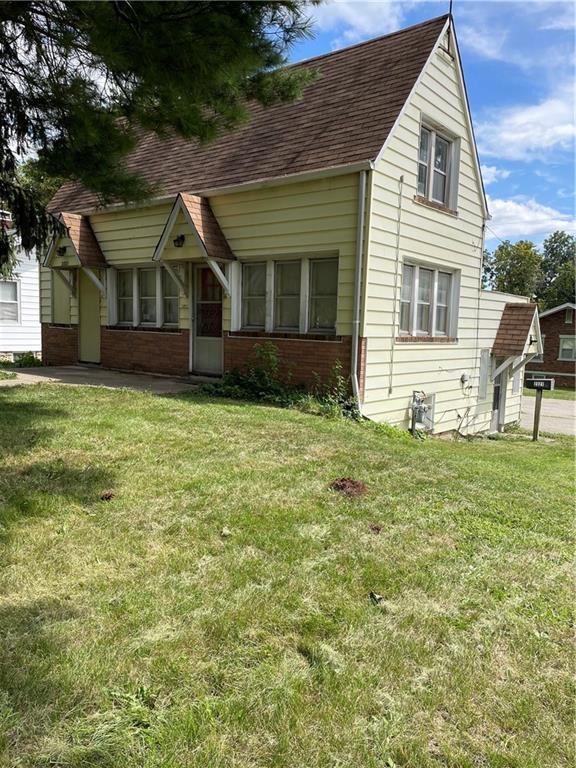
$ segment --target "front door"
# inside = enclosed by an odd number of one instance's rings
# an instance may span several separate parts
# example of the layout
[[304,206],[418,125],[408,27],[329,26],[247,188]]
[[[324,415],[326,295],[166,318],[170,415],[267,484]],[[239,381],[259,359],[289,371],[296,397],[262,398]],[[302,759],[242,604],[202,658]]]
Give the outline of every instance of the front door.
[[200,374],[221,375],[223,365],[222,356],[223,352],[222,341],[222,288],[211,268],[203,266],[197,268],[195,274],[195,311],[193,357],[193,372]]
[[100,363],[100,293],[97,287],[84,272],[80,269],[78,286],[79,296],[79,360],[83,362]]

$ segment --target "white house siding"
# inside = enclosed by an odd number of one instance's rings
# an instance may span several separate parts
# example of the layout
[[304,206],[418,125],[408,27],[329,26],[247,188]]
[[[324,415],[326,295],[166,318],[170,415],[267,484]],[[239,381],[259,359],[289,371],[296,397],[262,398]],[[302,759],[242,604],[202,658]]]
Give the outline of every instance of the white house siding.
[[[478,392],[479,357],[477,336],[483,241],[483,211],[481,187],[474,165],[474,147],[467,127],[465,102],[454,61],[439,49],[428,64],[373,173],[372,184],[372,203],[368,240],[368,282],[362,334],[367,337],[366,382],[363,413],[373,419],[407,427],[412,393],[416,389],[435,395],[435,431],[469,430],[470,415],[475,412]],[[459,302],[456,343],[416,343],[396,342],[399,302],[395,302],[395,282],[399,181],[404,176],[399,246],[398,286],[403,261],[410,260],[438,267],[445,267],[459,271]],[[423,118],[438,125],[460,140],[457,216],[420,204],[414,200],[417,190],[417,163],[421,122]],[[460,382],[464,372],[470,378],[466,385]]]
[[15,271],[15,278],[18,283],[19,309],[19,323],[0,324],[0,356],[11,358],[13,353],[32,352],[39,352],[41,348],[41,332],[39,308],[39,266],[34,253],[29,256],[22,254],[17,263]]

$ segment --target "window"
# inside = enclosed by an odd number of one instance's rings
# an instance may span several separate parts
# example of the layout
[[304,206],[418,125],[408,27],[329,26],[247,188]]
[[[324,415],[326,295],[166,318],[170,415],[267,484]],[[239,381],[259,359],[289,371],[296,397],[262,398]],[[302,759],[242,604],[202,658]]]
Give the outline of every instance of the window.
[[308,326],[310,330],[329,332],[335,331],[336,323],[338,282],[338,259],[324,259],[322,260],[311,260],[310,265],[310,292]]
[[242,264],[241,279],[241,299],[238,308],[238,316],[233,309],[233,328],[298,333],[311,333],[334,334],[336,330],[338,295],[338,273],[339,261],[337,257],[295,259]]
[[179,321],[179,290],[177,284],[165,268],[162,272],[162,285],[163,307],[163,320],[165,325],[178,325]]
[[166,269],[160,266],[150,268],[117,269],[116,277],[117,323],[124,325],[142,325],[159,327],[163,325],[174,326],[179,324],[179,287]]
[[544,352],[545,336],[543,335],[541,336],[542,350],[542,354],[539,354],[534,357],[530,360],[530,363],[543,363],[544,361],[543,356]]
[[117,286],[118,308],[118,322],[123,324],[126,323],[132,324],[133,320],[133,270],[119,270],[117,273]]
[[301,266],[300,260],[289,262],[276,262],[274,278],[275,293],[274,308],[274,325],[277,330],[299,331],[300,321],[300,300]]
[[140,324],[145,325],[156,324],[156,269],[140,269],[138,273],[139,303]]
[[572,336],[560,336],[559,351],[559,360],[570,361],[576,360],[576,337]]
[[452,273],[416,265],[405,264],[403,268],[400,301],[400,315],[399,330],[401,335],[444,336],[448,336],[451,322],[450,314],[453,286],[453,277]]
[[18,285],[17,281],[0,281],[0,323],[7,324],[15,324],[19,323],[19,312],[18,289]]
[[448,206],[450,188],[450,179],[452,147],[452,142],[431,129],[422,126],[420,134],[420,141],[418,161],[418,180],[417,187],[418,195]]
[[572,324],[573,320],[573,307],[569,307],[565,309],[565,316],[564,320],[565,324]]
[[242,327],[256,329],[265,329],[266,296],[266,263],[248,264],[244,263],[242,267]]

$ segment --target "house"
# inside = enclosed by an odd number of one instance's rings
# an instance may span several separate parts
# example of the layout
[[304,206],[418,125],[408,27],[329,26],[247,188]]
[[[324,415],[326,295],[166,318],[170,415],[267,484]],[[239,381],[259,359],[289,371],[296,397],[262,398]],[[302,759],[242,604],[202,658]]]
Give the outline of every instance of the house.
[[[39,266],[35,254],[26,254],[22,250],[19,254],[14,272],[10,279],[0,278],[0,361],[13,361],[27,351],[39,355],[41,348],[41,330],[39,308]],[[10,230],[11,216],[7,211],[0,211],[0,225]]]
[[542,336],[543,350],[542,354],[531,359],[526,367],[526,376],[530,378],[553,377],[557,387],[574,389],[576,385],[576,303],[566,303],[540,313],[540,323]]
[[[145,205],[100,207],[94,194],[70,182],[62,187],[51,202],[51,211],[60,216],[69,233],[52,244],[42,270],[43,355],[48,363],[70,364],[80,361],[108,367],[176,375],[214,375],[249,364],[257,344],[271,340],[293,381],[308,384],[329,377],[337,360],[350,375],[352,387],[366,418],[407,426],[415,391],[423,404],[420,423],[432,431],[498,429],[519,418],[522,365],[539,350],[538,314],[526,299],[481,291],[484,224],[488,215],[453,22],[447,15],[404,30],[306,61],[319,74],[298,102],[265,109],[254,105],[250,124],[207,145],[144,134],[126,164],[162,188],[159,196]],[[493,348],[501,324],[511,317],[499,348]],[[517,303],[524,305],[516,323],[514,310]]]

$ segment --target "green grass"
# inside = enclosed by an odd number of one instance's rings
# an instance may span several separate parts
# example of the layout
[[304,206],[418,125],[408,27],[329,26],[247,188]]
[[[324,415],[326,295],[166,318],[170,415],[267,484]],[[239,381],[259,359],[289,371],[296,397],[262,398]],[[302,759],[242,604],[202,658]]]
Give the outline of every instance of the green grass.
[[16,373],[12,371],[8,371],[0,369],[0,381],[3,380],[7,380],[16,378]]
[[[41,385],[0,390],[0,507],[0,765],[12,768],[548,768],[573,765],[571,618],[573,475],[571,440],[560,438],[534,444],[517,436],[494,441],[416,441],[357,424],[326,420],[296,412],[194,396],[160,397],[131,391]],[[348,500],[329,490],[331,481],[347,475],[367,483],[366,495]],[[368,598],[372,589],[384,597],[377,607]]]
[[[557,389],[549,391],[543,391],[543,398],[566,400],[576,400],[576,391],[572,390],[562,389]],[[527,396],[535,396],[536,390],[524,388],[523,394]]]

